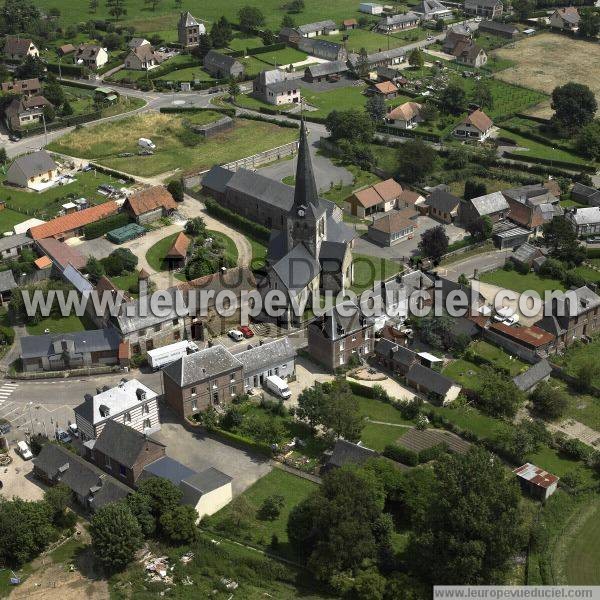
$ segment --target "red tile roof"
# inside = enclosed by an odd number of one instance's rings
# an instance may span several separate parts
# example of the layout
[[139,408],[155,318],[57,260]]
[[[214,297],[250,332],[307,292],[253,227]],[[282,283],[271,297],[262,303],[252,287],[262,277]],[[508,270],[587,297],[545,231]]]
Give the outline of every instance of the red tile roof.
[[185,258],[190,244],[190,239],[181,231],[176,238],[168,251],[166,255],[167,257],[178,258]]
[[385,94],[389,94],[397,92],[398,90],[396,85],[390,81],[383,81],[385,82],[378,83],[374,86],[380,93]]
[[50,258],[49,257],[45,255],[35,260],[34,263],[37,268],[41,270],[49,267],[52,266],[52,262]]
[[463,123],[472,125],[480,131],[483,132],[487,131],[493,125],[493,121],[481,110],[477,109],[467,116],[463,122]]
[[405,211],[391,211],[376,220],[370,227],[371,228],[384,233],[397,233],[409,228],[415,229],[418,224],[409,217],[417,215],[414,209],[405,209]]
[[161,207],[166,210],[177,210],[177,205],[172,196],[164,186],[155,186],[130,195],[125,204],[135,216],[139,216],[157,209]]
[[44,253],[50,257],[63,268],[70,264],[77,269],[84,268],[87,262],[86,257],[74,248],[54,238],[47,238],[45,239],[38,240],[38,244]]
[[129,359],[130,355],[130,345],[128,341],[123,341],[119,343],[118,352],[118,359],[120,360]]
[[493,323],[489,328],[501,334],[534,347],[539,347],[552,342],[556,336],[536,326],[526,327],[512,327],[502,323]]
[[29,229],[29,234],[34,240],[58,236],[67,232],[77,230],[91,223],[99,220],[116,213],[118,210],[118,206],[114,200],[89,208],[56,218],[43,224],[33,227]]

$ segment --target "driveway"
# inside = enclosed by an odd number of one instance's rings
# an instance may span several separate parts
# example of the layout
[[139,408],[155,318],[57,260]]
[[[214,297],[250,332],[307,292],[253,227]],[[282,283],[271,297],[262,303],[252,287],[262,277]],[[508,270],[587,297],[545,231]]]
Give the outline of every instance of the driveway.
[[194,470],[199,472],[210,467],[215,467],[233,478],[232,486],[234,496],[241,493],[271,470],[268,458],[228,445],[207,433],[201,428],[191,431],[183,427],[170,410],[164,409],[161,414],[162,428],[152,437],[167,445],[167,455]]
[[14,446],[8,451],[13,460],[11,464],[3,469],[1,477],[1,481],[3,485],[1,495],[5,498],[10,499],[15,496],[25,500],[38,501],[42,499],[46,486],[33,476],[33,461],[24,461],[14,450]]
[[295,368],[296,372],[296,380],[288,384],[292,395],[289,401],[286,401],[286,406],[297,406],[298,397],[305,388],[312,387],[316,381],[322,383],[331,381],[335,378],[322,367],[302,356],[297,356]]

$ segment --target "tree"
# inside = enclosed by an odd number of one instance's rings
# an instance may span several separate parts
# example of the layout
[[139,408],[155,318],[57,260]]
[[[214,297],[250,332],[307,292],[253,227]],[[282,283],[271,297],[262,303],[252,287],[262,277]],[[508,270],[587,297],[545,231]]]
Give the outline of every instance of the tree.
[[233,36],[231,25],[225,17],[221,17],[217,22],[213,23],[210,33],[211,40],[213,48],[223,48],[227,46],[231,40]]
[[305,7],[305,3],[304,0],[293,0],[288,4],[287,8],[288,12],[293,13],[299,13],[303,11]]
[[356,74],[360,77],[365,77],[368,75],[369,67],[369,63],[368,54],[366,48],[361,47],[358,54],[358,58],[355,65]]
[[588,86],[578,83],[570,82],[564,85],[556,87],[552,93],[552,100],[551,107],[555,112],[552,118],[553,124],[559,129],[568,133],[579,130],[579,129],[592,121],[597,109],[597,103],[594,94]]
[[296,410],[296,417],[307,422],[314,431],[318,425],[322,423],[327,402],[327,398],[322,384],[318,382],[311,387],[305,388],[298,397],[298,406]]
[[574,373],[577,380],[576,384],[578,389],[585,392],[590,390],[594,381],[600,376],[600,366],[596,358],[591,356],[586,356],[577,366]]
[[423,255],[436,261],[437,261],[448,251],[449,239],[443,226],[439,225],[427,230],[421,235],[421,240],[419,243],[419,248]]
[[577,151],[581,154],[592,160],[600,160],[600,119],[594,119],[580,130],[575,142]]
[[145,495],[149,501],[151,511],[158,523],[162,515],[178,506],[182,497],[182,491],[169,480],[159,477],[153,477],[142,482],[138,487],[138,493]]
[[65,95],[63,89],[60,85],[55,78],[49,79],[43,88],[43,96],[56,107],[57,107],[64,103],[65,99]]
[[125,0],[106,0],[106,5],[108,8],[108,13],[117,21],[123,16],[127,14],[127,10],[125,7]]
[[333,432],[337,437],[341,437],[350,441],[358,441],[364,424],[357,399],[352,393],[350,387],[345,378],[338,378],[330,384],[322,424]]
[[308,566],[320,581],[329,581],[337,574],[358,570],[365,560],[376,561],[380,549],[390,542],[380,528],[385,498],[384,488],[372,472],[346,467],[330,472],[324,477],[322,486],[311,495],[292,509],[287,525],[288,539],[301,556],[307,556]]
[[524,394],[512,381],[503,375],[489,367],[484,367],[480,381],[480,385],[477,395],[476,403],[479,408],[491,416],[513,418],[516,414],[517,410],[525,403],[525,398]]
[[284,497],[278,494],[274,494],[265,498],[258,511],[257,515],[259,519],[272,521],[278,518],[284,505]]
[[44,495],[44,501],[50,506],[52,513],[52,520],[55,525],[62,528],[65,522],[65,516],[66,510],[69,505],[72,498],[72,493],[70,488],[64,484],[57,484],[45,490]]
[[88,4],[89,12],[93,14],[96,13],[99,5],[99,0],[89,0]]
[[356,576],[354,580],[354,597],[358,600],[383,600],[386,584],[386,579],[378,572],[376,568],[372,567],[365,569],[361,569]]
[[187,505],[180,505],[161,515],[160,522],[161,529],[173,544],[188,544],[194,541],[198,535],[198,530],[196,526],[198,515],[194,507]]
[[452,113],[455,113],[463,111],[466,104],[466,94],[462,85],[457,81],[451,81],[448,85],[442,92],[439,99],[442,108]]
[[568,395],[564,390],[554,387],[546,382],[541,382],[534,391],[531,398],[534,410],[544,418],[550,420],[554,420],[560,418],[565,412],[568,406]]
[[167,189],[173,198],[177,202],[183,202],[184,198],[184,190],[182,181],[179,179],[175,179],[168,182]]
[[434,469],[437,480],[432,500],[422,525],[418,525],[412,537],[407,553],[411,558],[413,569],[426,581],[434,581],[438,584],[498,584],[504,581],[502,577],[525,542],[520,505],[521,495],[515,479],[499,460],[486,451],[475,447],[463,455],[445,455],[435,463]]
[[423,122],[428,123],[434,122],[439,116],[439,110],[435,104],[430,101],[426,101],[422,106],[420,113]]
[[528,19],[533,11],[535,10],[536,6],[535,0],[512,0],[512,6],[514,11],[519,21],[524,21]]
[[213,45],[211,36],[206,34],[199,35],[199,42],[197,47],[192,48],[191,52],[194,57],[201,60],[205,57],[212,48]]
[[145,3],[151,6],[151,9],[154,13],[156,9],[156,7],[160,2],[162,0],[145,0]]
[[409,55],[408,61],[410,66],[415,69],[422,68],[424,64],[424,53],[418,48],[414,48]]
[[43,112],[46,123],[50,123],[54,121],[56,118],[56,112],[53,106],[49,105],[45,105],[43,109]]
[[467,201],[487,194],[487,188],[485,183],[478,181],[474,181],[469,179],[465,181],[464,190],[464,199]]
[[483,241],[489,239],[492,234],[493,224],[489,216],[485,215],[484,217],[479,217],[470,221],[467,225],[466,228],[470,235],[477,241]]
[[260,28],[265,23],[265,18],[261,10],[255,6],[247,5],[238,10],[239,23],[242,30],[249,31]]
[[387,112],[387,108],[383,96],[379,94],[375,94],[367,99],[366,106],[366,110],[369,115],[375,124],[382,123],[385,116]]
[[419,138],[415,138],[403,143],[398,150],[398,167],[397,171],[398,179],[413,183],[422,182],[427,175],[431,173],[435,166],[436,154],[432,147]]
[[596,38],[600,32],[600,14],[592,8],[580,8],[580,17],[578,33],[586,37]]
[[5,164],[8,162],[8,158],[6,150],[7,149],[3,146],[4,147],[0,147],[0,164],[4,165]]
[[2,24],[2,34],[19,34],[36,31],[40,23],[41,17],[39,10],[28,0],[23,1],[17,0],[5,0],[0,10],[0,21]]
[[233,100],[241,93],[241,89],[238,83],[235,79],[231,79],[228,85],[228,92],[230,96]]
[[96,257],[90,256],[86,263],[86,270],[88,273],[92,282],[97,283],[100,278],[105,274],[104,266]]
[[571,226],[568,220],[563,215],[555,218],[543,225],[543,234],[546,245],[550,247],[554,257],[577,265],[584,260],[586,255],[583,247],[579,244],[576,233]]
[[121,570],[133,559],[135,551],[141,547],[143,540],[141,527],[125,501],[107,504],[98,510],[90,522],[90,530],[93,551],[97,559],[107,571],[111,572]]
[[483,80],[481,80],[476,83],[473,93],[472,97],[474,102],[481,107],[484,108],[492,109],[494,104],[493,95],[488,84]]
[[22,79],[41,78],[44,74],[45,66],[39,58],[30,56],[28,55],[22,63],[15,68],[15,78]]
[[333,142],[344,138],[353,142],[367,143],[371,143],[374,133],[374,125],[369,115],[364,110],[351,109],[344,111],[335,111],[330,112],[325,121],[326,128],[330,132]]
[[74,112],[71,104],[66,100],[64,101],[61,111],[61,115],[65,117],[71,116]]
[[27,501],[14,497],[13,500],[0,499],[0,546],[0,559],[6,564],[17,567],[29,561],[45,548],[47,544],[54,540],[56,536],[56,531],[52,524],[52,516],[53,510],[50,504],[45,502],[35,502]]
[[135,492],[126,496],[126,503],[139,524],[143,535],[146,538],[153,535],[156,530],[156,521],[152,513],[150,498],[146,495]]
[[458,278],[457,281],[460,285],[464,286],[468,286],[470,285],[470,281],[466,275],[467,274],[461,273]]
[[283,16],[281,24],[281,28],[294,28],[295,26],[295,22],[293,18],[288,14],[287,14]]
[[204,237],[206,234],[206,226],[204,220],[200,217],[194,217],[186,222],[185,227],[185,233],[191,235],[195,237]]
[[267,46],[274,44],[277,42],[277,37],[275,33],[270,29],[265,29],[265,30],[261,32],[260,36],[264,45]]

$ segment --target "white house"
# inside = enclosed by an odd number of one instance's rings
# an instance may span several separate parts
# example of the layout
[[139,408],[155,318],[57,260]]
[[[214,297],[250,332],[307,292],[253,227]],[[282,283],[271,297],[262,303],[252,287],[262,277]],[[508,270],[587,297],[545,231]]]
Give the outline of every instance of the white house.
[[421,113],[422,105],[415,102],[406,102],[392,109],[386,116],[385,120],[390,125],[402,129],[411,129],[417,126],[418,123],[422,121]]
[[360,3],[359,7],[359,11],[363,13],[375,15],[379,15],[383,13],[383,5],[367,2],[363,2],[365,3]]
[[575,31],[579,28],[580,16],[577,7],[569,6],[571,7],[557,8],[552,14],[550,18],[550,26],[553,28],[568,31]]
[[276,375],[285,380],[295,373],[295,360],[296,352],[288,337],[285,337],[274,341],[262,344],[248,350],[235,354],[235,358],[243,364],[244,386],[245,390],[260,387],[266,377]]
[[160,424],[157,399],[158,394],[136,379],[129,380],[123,379],[117,386],[107,389],[95,395],[86,394],[84,402],[74,409],[76,423],[80,432],[82,441],[96,439],[103,429],[108,421],[113,420],[124,424],[143,434],[147,434],[160,430]]
[[493,122],[482,110],[478,109],[469,114],[453,131],[453,135],[458,138],[465,139],[476,140],[481,142],[488,138],[493,128]]
[[592,207],[579,207],[567,212],[565,217],[573,229],[576,233],[578,237],[585,237],[591,235],[600,235],[600,207],[596,206]]
[[45,150],[39,150],[39,151],[17,157],[8,169],[6,175],[6,181],[12,185],[35,189],[39,187],[47,187],[48,183],[55,182],[58,177],[58,166]]
[[296,29],[302,37],[316,37],[320,35],[333,35],[339,33],[339,28],[333,20],[325,20],[324,21],[316,22],[298,26]]
[[105,65],[108,61],[108,53],[106,49],[97,45],[89,44],[80,44],[75,53],[75,62],[85,66],[90,69],[98,69]]

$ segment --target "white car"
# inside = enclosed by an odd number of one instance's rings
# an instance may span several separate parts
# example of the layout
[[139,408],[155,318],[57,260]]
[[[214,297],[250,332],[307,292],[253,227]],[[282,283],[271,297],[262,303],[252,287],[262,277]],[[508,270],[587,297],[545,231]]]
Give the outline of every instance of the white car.
[[29,460],[33,458],[33,455],[28,445],[25,441],[18,441],[16,451],[24,460]]
[[236,330],[235,329],[233,330],[228,331],[227,335],[233,340],[237,342],[242,341],[244,338],[242,331]]

